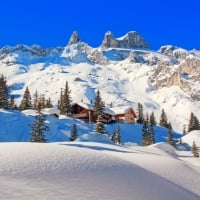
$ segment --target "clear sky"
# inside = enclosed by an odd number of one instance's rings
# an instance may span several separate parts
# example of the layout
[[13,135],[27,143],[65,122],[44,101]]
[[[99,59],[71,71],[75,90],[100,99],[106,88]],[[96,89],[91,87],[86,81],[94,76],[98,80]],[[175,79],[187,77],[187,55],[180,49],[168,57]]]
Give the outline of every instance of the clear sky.
[[73,30],[77,30],[82,41],[87,43],[94,47],[96,47],[100,45],[106,31],[110,30],[115,37],[119,37],[131,30],[137,31],[150,45],[155,51],[162,45],[171,44],[188,49],[200,49],[200,0],[68,0],[0,0],[0,47],[7,45],[24,44],[39,44],[43,47],[48,47],[65,46]]

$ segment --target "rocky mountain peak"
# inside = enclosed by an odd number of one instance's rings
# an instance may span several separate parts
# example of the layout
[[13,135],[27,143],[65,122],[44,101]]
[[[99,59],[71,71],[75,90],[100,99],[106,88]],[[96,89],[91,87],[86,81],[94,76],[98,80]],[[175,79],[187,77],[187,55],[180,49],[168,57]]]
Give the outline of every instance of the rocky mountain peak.
[[103,49],[112,48],[125,48],[129,49],[134,48],[149,48],[149,46],[145,40],[136,32],[135,31],[131,31],[126,34],[123,36],[119,38],[115,38],[111,32],[109,31],[105,33],[104,39],[101,45],[102,50]]
[[76,44],[81,41],[80,40],[80,39],[77,31],[74,31],[71,36],[69,40],[68,45]]

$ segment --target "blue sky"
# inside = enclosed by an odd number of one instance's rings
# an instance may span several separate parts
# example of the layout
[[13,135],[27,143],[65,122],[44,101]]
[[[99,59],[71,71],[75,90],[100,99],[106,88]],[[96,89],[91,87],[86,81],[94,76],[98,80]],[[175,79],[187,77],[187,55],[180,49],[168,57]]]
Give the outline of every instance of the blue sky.
[[131,30],[137,31],[150,45],[154,50],[158,49],[161,45],[171,44],[188,49],[200,49],[200,0],[192,0],[188,1],[184,0],[100,0],[75,0],[71,1],[65,0],[28,0],[2,0],[0,3],[0,47],[7,45],[24,44],[39,44],[43,47],[48,47],[65,46],[73,30],[77,30],[82,40],[94,47],[99,46],[104,36],[105,32],[109,30],[113,33],[115,37],[119,37]]

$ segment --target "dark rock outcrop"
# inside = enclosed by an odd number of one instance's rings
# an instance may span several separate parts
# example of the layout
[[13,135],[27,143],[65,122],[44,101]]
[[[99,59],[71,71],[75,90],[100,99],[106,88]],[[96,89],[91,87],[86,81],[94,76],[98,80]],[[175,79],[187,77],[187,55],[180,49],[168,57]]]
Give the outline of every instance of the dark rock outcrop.
[[76,44],[81,41],[80,40],[80,39],[77,31],[74,31],[71,36],[69,40],[68,45]]
[[101,49],[114,48],[126,48],[130,49],[135,48],[149,48],[149,45],[147,43],[137,32],[133,31],[128,32],[127,34],[120,38],[115,38],[111,32],[109,31],[105,33],[104,39],[101,45]]

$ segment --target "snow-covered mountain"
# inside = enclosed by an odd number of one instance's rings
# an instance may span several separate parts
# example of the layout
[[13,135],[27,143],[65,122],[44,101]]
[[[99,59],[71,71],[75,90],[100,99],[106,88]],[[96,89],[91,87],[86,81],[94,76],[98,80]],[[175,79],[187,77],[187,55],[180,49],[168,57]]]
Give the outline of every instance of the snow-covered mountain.
[[[168,129],[155,125],[155,144],[145,147],[140,146],[142,134],[142,124],[132,124],[120,123],[121,144],[115,145],[110,139],[111,134],[116,130],[116,123],[104,124],[108,134],[97,134],[93,132],[95,124],[89,124],[77,119],[61,115],[58,118],[50,115],[58,112],[57,103],[60,96],[60,91],[68,80],[73,102],[89,103],[94,99],[98,88],[105,104],[109,107],[112,103],[113,107],[122,106],[132,106],[136,111],[138,102],[142,103],[144,107],[144,113],[154,111],[158,123],[162,108],[164,108],[168,118],[173,126],[173,138],[178,141],[182,135],[183,126],[188,124],[191,111],[200,119],[200,51],[194,50],[190,51],[172,46],[163,46],[157,51],[151,50],[147,42],[137,33],[133,31],[119,38],[115,38],[111,32],[107,32],[100,47],[94,48],[81,41],[77,32],[73,33],[67,45],[63,47],[44,49],[37,45],[30,46],[24,45],[18,45],[14,47],[7,46],[0,49],[0,73],[6,77],[10,95],[14,95],[18,105],[27,85],[32,94],[37,90],[39,94],[44,94],[46,98],[50,97],[55,107],[48,109],[41,110],[47,115],[46,120],[49,129],[45,134],[48,143],[41,144],[28,142],[30,138],[30,133],[36,111],[32,110],[21,111],[0,109],[0,158],[1,162],[0,173],[0,179],[1,199],[64,199],[81,199],[128,200],[132,199],[145,200],[175,199],[180,200],[198,200],[200,193],[200,159],[192,155],[191,147],[194,140],[199,151],[200,144],[200,130],[193,131],[183,136],[181,142],[176,144],[177,149],[166,143]],[[77,124],[78,138],[73,142],[68,142],[73,124]]]
[[163,46],[157,51],[150,50],[147,42],[137,33],[132,31],[119,38],[115,38],[111,32],[106,32],[102,45],[98,48],[94,48],[83,42],[81,40],[77,32],[73,33],[66,47],[61,47],[44,49],[37,45],[30,46],[24,45],[19,45],[12,47],[7,46],[0,49],[0,72],[6,76],[8,85],[10,86],[10,94],[15,95],[18,104],[27,85],[32,93],[36,91],[50,98],[56,106],[60,93],[60,89],[64,87],[66,80],[68,80],[72,96],[74,102],[82,101],[88,103],[93,100],[97,89],[99,89],[103,100],[107,106],[112,102],[113,106],[126,105],[132,105],[136,111],[138,101],[143,104],[145,112],[149,112],[154,111],[158,121],[163,107],[167,114],[169,120],[172,124],[174,129],[181,132],[184,125],[188,124],[190,113],[194,112],[197,117],[200,118],[200,82],[200,51],[194,50],[191,51],[172,46]]

